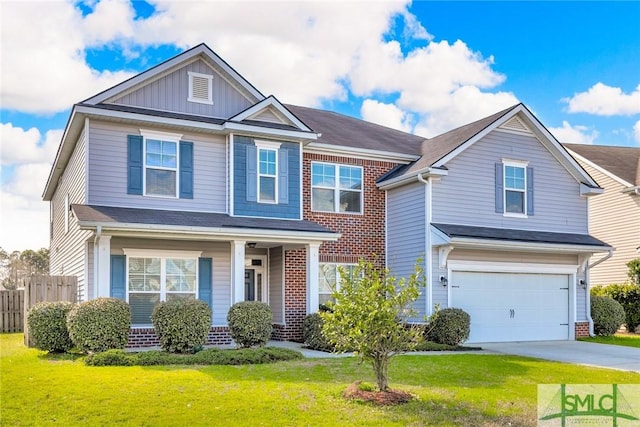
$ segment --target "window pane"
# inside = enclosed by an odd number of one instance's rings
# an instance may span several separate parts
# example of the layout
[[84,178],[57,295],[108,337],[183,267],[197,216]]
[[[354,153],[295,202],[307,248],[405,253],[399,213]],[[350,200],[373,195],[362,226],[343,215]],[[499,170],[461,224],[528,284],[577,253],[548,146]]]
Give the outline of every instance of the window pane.
[[196,288],[196,268],[195,260],[175,259],[166,259],[166,289],[168,292],[175,291],[180,291],[195,292]]
[[344,166],[340,166],[339,173],[340,171],[340,188],[345,189],[362,189],[362,181],[361,170],[360,168]]
[[340,191],[340,212],[361,212],[361,192],[347,191]]
[[195,294],[191,293],[168,293],[166,299],[167,301],[179,299],[195,299]]
[[314,188],[312,191],[312,210],[319,211],[327,211],[332,212],[335,210],[334,199],[334,190],[330,189],[325,189]]
[[319,292],[328,294],[332,293],[336,283],[336,264],[319,264]]
[[524,190],[525,186],[525,177],[524,168],[518,167],[509,166],[505,166],[505,184],[506,188],[515,189],[519,189]]
[[167,155],[175,157],[177,153],[177,144],[174,142],[162,141],[162,153],[163,155]]
[[162,153],[161,142],[162,141],[157,140],[147,139],[146,142],[146,149],[147,153],[151,153],[160,154]]
[[147,152],[146,161],[147,166],[161,166],[162,162],[162,158],[160,154],[153,153]]
[[314,163],[312,166],[312,186],[316,186],[335,187],[335,165],[322,164]]
[[171,156],[164,155],[162,158],[162,165],[163,167],[172,168],[176,168],[177,164],[177,156],[175,155],[169,155]]
[[151,324],[151,314],[155,305],[160,301],[160,294],[144,293],[145,294],[129,293],[129,303],[132,313],[132,324]]
[[176,195],[176,171],[161,170],[148,168],[146,171],[146,193],[150,195],[172,196]]
[[506,212],[513,213],[524,213],[524,192],[512,191],[506,190]]
[[260,174],[263,174],[275,176],[276,174],[276,150],[271,150],[259,149],[259,170]]
[[330,302],[335,302],[335,301],[331,294],[319,294],[319,304],[323,304],[325,305],[329,303]]
[[260,179],[260,201],[275,201],[275,178],[271,177],[267,177],[261,176]]
[[129,291],[160,291],[160,259],[156,258],[137,258],[133,257],[129,259]]

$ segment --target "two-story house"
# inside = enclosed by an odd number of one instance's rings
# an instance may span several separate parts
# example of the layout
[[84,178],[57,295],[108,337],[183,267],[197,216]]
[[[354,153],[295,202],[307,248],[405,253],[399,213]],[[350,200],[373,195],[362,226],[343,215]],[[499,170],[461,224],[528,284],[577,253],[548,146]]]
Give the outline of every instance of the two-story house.
[[589,228],[592,235],[612,245],[616,249],[612,257],[594,267],[590,272],[591,285],[602,285],[627,282],[628,278],[627,262],[640,257],[640,147],[632,147],[568,144],[563,144],[581,165],[604,189],[604,194],[589,201]]
[[[149,314],[158,301],[176,298],[199,298],[210,304],[213,314],[209,344],[230,342],[225,316],[234,302],[253,300],[267,302],[272,309],[276,339],[301,339],[302,319],[329,298],[331,285],[338,283],[337,265],[352,266],[362,256],[390,266],[395,275],[405,275],[418,257],[425,255],[428,284],[418,305],[424,315],[431,312],[435,304],[461,307],[471,312],[473,340],[566,339],[586,333],[589,317],[586,290],[579,285],[587,279],[588,257],[609,247],[588,235],[585,198],[601,190],[522,104],[430,140],[327,111],[282,104],[273,96],[265,96],[207,47],[202,44],[74,106],[43,195],[51,206],[51,273],[78,276],[80,301],[109,296],[127,300],[133,312],[130,346],[156,344]],[[537,321],[543,317],[554,317],[548,324]],[[504,323],[504,310],[512,323]]]

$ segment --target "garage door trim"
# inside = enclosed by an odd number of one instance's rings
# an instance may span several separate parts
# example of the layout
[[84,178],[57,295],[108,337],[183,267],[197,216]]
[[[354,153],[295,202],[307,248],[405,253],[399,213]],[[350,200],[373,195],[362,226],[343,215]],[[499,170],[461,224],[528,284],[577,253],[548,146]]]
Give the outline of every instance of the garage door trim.
[[[568,294],[569,305],[568,309],[569,315],[569,340],[575,340],[575,322],[577,317],[576,308],[576,280],[579,265],[551,264],[521,263],[491,262],[474,261],[462,260],[450,260],[447,264],[448,278],[455,280],[455,271],[477,272],[498,273],[527,273],[550,274],[565,274],[569,275],[569,296]],[[452,281],[450,280],[450,286],[447,286],[447,306],[451,308],[452,298]]]

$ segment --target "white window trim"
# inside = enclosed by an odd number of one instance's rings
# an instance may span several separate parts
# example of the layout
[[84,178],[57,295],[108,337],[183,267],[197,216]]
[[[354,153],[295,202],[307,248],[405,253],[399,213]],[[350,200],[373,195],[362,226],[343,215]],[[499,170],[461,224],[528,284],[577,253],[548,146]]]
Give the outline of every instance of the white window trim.
[[[362,215],[364,211],[364,171],[362,166],[327,162],[315,161],[311,163],[311,210],[314,212],[322,212],[351,215]],[[340,211],[340,199],[339,195],[341,190],[339,182],[339,174],[340,166],[356,168],[360,169],[361,173],[361,184],[362,188],[359,190],[343,190],[346,191],[359,191],[360,195],[360,212],[345,211],[345,212]],[[332,187],[316,185],[315,187],[313,184],[313,164],[318,164],[331,165],[335,167],[335,185]],[[313,188],[328,189],[332,189],[334,192],[334,210],[330,211],[320,210],[313,209]]]
[[[347,263],[325,262],[319,262],[319,266],[318,271],[321,272],[322,270],[320,266],[325,265],[335,265],[336,277],[335,276],[336,283],[335,287],[338,292],[340,288],[340,276],[339,267],[355,267],[358,263]],[[320,289],[318,289],[318,295],[327,295],[327,292],[320,292]],[[329,295],[333,294],[330,291]]]
[[[258,140],[254,142],[257,149],[257,199],[258,203],[273,204],[278,204],[278,183],[279,179],[278,175],[279,169],[279,151],[281,143],[270,141],[264,141]],[[260,150],[271,151],[275,151],[275,175],[267,174],[260,173]],[[274,179],[274,200],[261,200],[261,189],[260,187],[261,177],[268,177]]]
[[[130,293],[129,286],[129,261],[131,257],[138,258],[162,258],[160,276],[161,287],[159,292],[151,291],[135,291],[132,293],[145,294],[160,294],[160,301],[166,301],[167,294],[166,287],[166,259],[195,259],[196,262],[195,267],[196,284],[194,294],[197,299],[199,292],[199,266],[198,259],[202,253],[201,251],[180,251],[158,250],[150,250],[122,248],[123,252],[126,256],[126,260],[125,271],[126,275],[125,280],[125,292],[127,304],[129,302],[129,297]],[[147,326],[151,324],[131,324],[135,327]],[[185,292],[176,292],[179,293],[187,293]]]
[[[180,153],[180,144],[183,134],[170,133],[152,130],[148,130],[140,129],[140,133],[143,137],[143,196],[148,197],[171,199],[175,199],[179,198],[179,187],[180,183],[179,179]],[[176,144],[176,168],[171,168],[159,166],[147,166],[146,158],[147,150],[147,140],[150,139],[168,142],[172,142]],[[176,191],[174,196],[147,194],[146,177],[147,168],[163,170],[170,170],[176,172]]]
[[[509,159],[502,159],[503,169],[503,217],[524,218],[528,218],[527,211],[528,208],[527,203],[527,168],[529,162]],[[524,190],[509,188],[508,190],[506,183],[506,166],[521,168],[524,169]],[[521,192],[523,193],[523,213],[507,212],[507,200],[506,196],[507,190]]]
[[[188,96],[187,101],[196,103],[200,103],[209,105],[213,105],[212,92],[212,85],[213,75],[204,74],[195,72],[188,72]],[[208,86],[207,84],[208,93],[208,97],[206,100],[201,98],[193,98],[193,78],[195,77],[204,78],[208,80]]]

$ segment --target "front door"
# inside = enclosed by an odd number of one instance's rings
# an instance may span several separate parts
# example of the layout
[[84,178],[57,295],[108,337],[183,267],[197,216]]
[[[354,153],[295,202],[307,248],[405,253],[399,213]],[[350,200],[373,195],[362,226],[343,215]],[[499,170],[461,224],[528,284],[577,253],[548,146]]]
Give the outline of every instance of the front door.
[[245,301],[254,301],[267,302],[264,287],[265,283],[263,277],[264,276],[262,268],[245,268]]

